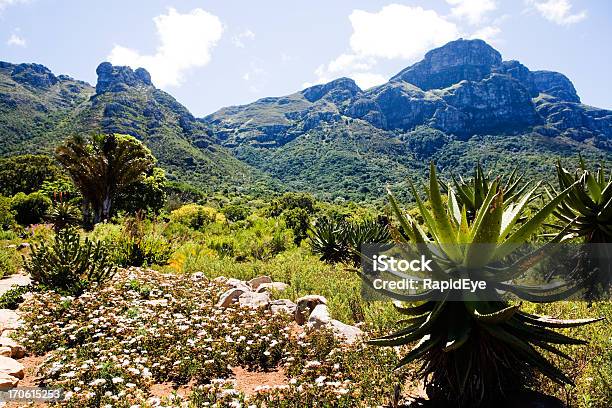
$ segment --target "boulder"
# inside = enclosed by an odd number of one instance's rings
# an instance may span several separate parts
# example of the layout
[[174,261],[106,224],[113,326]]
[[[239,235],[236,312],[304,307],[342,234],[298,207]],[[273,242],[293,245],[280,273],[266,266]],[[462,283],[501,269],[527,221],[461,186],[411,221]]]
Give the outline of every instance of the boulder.
[[246,283],[245,282],[238,279],[232,278],[228,278],[224,283],[229,286],[235,288],[242,289],[244,292],[251,291],[251,287]]
[[15,311],[8,309],[0,309],[0,326],[4,330],[14,330],[19,328],[22,324],[19,316]]
[[330,320],[329,325],[333,331],[336,336],[342,338],[346,343],[350,344],[354,343],[357,339],[363,335],[363,331],[357,327],[350,325],[344,323],[337,320]]
[[270,300],[269,296],[267,294],[263,293],[250,292],[246,292],[239,296],[239,304],[242,306],[253,308],[255,309],[268,307]]
[[24,365],[10,357],[0,356],[0,373],[4,373],[19,379],[23,379],[25,374],[24,369]]
[[283,282],[272,282],[268,283],[263,283],[259,285],[256,291],[260,293],[274,291],[284,291],[288,289],[289,285]]
[[14,340],[8,337],[0,336],[0,349],[3,348],[8,347],[11,351],[10,357],[16,358],[18,359],[24,357],[26,353],[26,349],[20,344]]
[[15,377],[2,372],[0,372],[0,391],[7,391],[17,386],[19,380]]
[[262,276],[251,279],[249,282],[248,280],[248,284],[255,292],[259,287],[261,285],[267,283],[273,283],[272,279],[268,276]]
[[0,347],[0,356],[8,357],[12,357],[12,351],[10,347]]
[[331,317],[328,308],[326,304],[318,304],[312,311],[309,317],[308,321],[308,325],[314,328],[319,328],[326,325],[331,322]]
[[196,272],[191,275],[191,279],[194,281],[198,281],[202,280],[205,276],[203,272]]
[[225,284],[227,280],[228,279],[224,276],[220,276],[213,279],[213,282],[218,283]]
[[285,312],[293,316],[297,307],[295,303],[288,299],[282,299],[280,300],[274,300],[270,302],[270,308],[273,313]]
[[295,312],[295,320],[299,325],[303,325],[306,321],[315,307],[320,304],[327,304],[327,300],[325,297],[317,295],[307,295],[300,298],[296,301],[297,306]]
[[247,291],[239,288],[232,288],[223,293],[218,301],[216,306],[220,308],[225,308],[231,305],[233,301],[237,299]]

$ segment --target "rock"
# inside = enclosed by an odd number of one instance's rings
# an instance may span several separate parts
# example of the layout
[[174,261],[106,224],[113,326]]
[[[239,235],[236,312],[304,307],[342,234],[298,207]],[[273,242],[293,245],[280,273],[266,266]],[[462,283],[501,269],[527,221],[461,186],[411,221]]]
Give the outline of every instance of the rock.
[[40,64],[28,63],[23,63],[15,66],[11,74],[12,79],[20,83],[25,84],[39,88],[48,88],[57,83],[58,79],[48,68]]
[[224,284],[226,283],[228,279],[224,276],[220,276],[213,279],[213,282]]
[[232,278],[228,278],[224,283],[229,286],[235,288],[241,289],[245,292],[251,291],[251,287],[246,283],[245,282],[238,279]]
[[237,299],[247,291],[239,288],[232,288],[223,293],[218,301],[216,306],[220,308],[225,308],[230,306],[233,302],[233,301]]
[[275,291],[284,291],[288,289],[289,285],[283,282],[271,282],[269,283],[263,283],[259,285],[256,291],[260,293],[264,292]]
[[0,356],[8,357],[12,357],[12,351],[10,347],[0,347]]
[[299,325],[303,325],[306,321],[315,307],[320,304],[327,304],[327,300],[325,297],[317,295],[307,295],[297,299],[296,303],[297,305],[295,313],[295,320]]
[[347,78],[340,78],[324,84],[315,85],[302,91],[302,93],[309,102],[315,102],[323,98],[334,103],[340,103],[353,98],[361,92],[361,90],[354,80]]
[[264,293],[248,292],[244,292],[238,299],[241,306],[249,307],[254,309],[268,307],[270,300],[269,296]]
[[297,305],[288,299],[282,299],[280,300],[274,300],[270,302],[270,308],[273,313],[285,312],[294,316]]
[[330,323],[331,319],[328,308],[326,304],[318,304],[312,311],[308,319],[308,326],[315,328],[319,328],[326,325]]
[[203,279],[204,279],[205,276],[203,272],[196,272],[191,275],[191,279],[194,281],[199,281]]
[[17,386],[17,385],[19,381],[20,380],[15,377],[2,372],[0,372],[0,391],[7,391]]
[[26,353],[26,349],[20,344],[14,340],[8,337],[0,336],[0,348],[5,348],[5,347],[9,348],[11,351],[10,357],[18,359],[24,357]]
[[464,80],[473,81],[480,81],[489,75],[494,67],[502,64],[502,58],[500,53],[482,40],[466,40],[460,39],[448,43],[443,46],[427,52],[423,60],[405,69],[390,79],[390,82],[404,81],[415,85],[424,90],[445,88]]
[[0,326],[4,330],[13,330],[17,329],[22,325],[21,320],[19,316],[15,311],[8,309],[0,309]]
[[96,91],[99,94],[106,92],[120,92],[126,90],[130,87],[135,86],[152,86],[150,75],[145,69],[139,68],[134,71],[130,67],[124,66],[114,66],[108,62],[103,62],[97,67],[96,72],[98,76]]
[[355,342],[359,338],[363,335],[363,331],[357,327],[350,325],[344,323],[337,320],[330,320],[329,325],[337,337],[343,338],[346,343],[351,344]]
[[257,290],[261,284],[268,283],[272,283],[272,279],[268,276],[261,276],[252,279],[248,281],[248,285],[253,289],[251,290]]
[[564,101],[571,102],[580,103],[580,99],[571,81],[564,75],[560,73],[551,71],[534,71],[532,73],[533,81],[537,90],[542,93],[545,93],[558,98]]
[[24,376],[24,366],[20,363],[12,358],[3,356],[0,356],[0,373],[4,373],[22,380]]

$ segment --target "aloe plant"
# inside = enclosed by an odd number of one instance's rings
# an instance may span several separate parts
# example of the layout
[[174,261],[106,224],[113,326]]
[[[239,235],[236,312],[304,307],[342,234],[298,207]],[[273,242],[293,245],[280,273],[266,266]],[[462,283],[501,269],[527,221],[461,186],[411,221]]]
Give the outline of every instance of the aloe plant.
[[360,252],[363,244],[382,244],[391,242],[391,236],[389,230],[385,221],[381,219],[367,219],[360,222],[349,222],[342,220],[336,220],[326,217],[321,217],[310,229],[310,242],[313,252],[320,254],[320,260],[328,262],[334,262],[351,261],[355,263],[359,263],[361,256]]
[[[439,182],[443,191],[447,193],[449,190],[453,189],[455,193],[455,198],[460,209],[465,205],[468,221],[472,221],[477,211],[483,204],[490,190],[494,184],[498,186],[503,184],[503,188],[505,197],[504,201],[504,205],[515,203],[520,199],[530,186],[531,182],[523,182],[524,176],[519,174],[516,168],[505,178],[493,179],[490,172],[485,173],[482,164],[478,163],[475,167],[473,177],[467,180],[460,176],[458,177],[452,176],[452,183]],[[536,195],[531,195],[530,200],[536,199]]]
[[[399,362],[398,368],[417,360],[422,363],[418,372],[424,382],[429,399],[448,405],[471,406],[487,405],[506,393],[521,389],[528,384],[536,369],[559,384],[571,384],[572,380],[541,354],[542,349],[565,358],[570,358],[555,346],[559,344],[579,345],[587,343],[556,332],[552,329],[585,325],[600,319],[560,320],[528,314],[520,310],[520,305],[509,303],[493,291],[494,300],[481,301],[476,297],[464,297],[463,301],[429,300],[407,306],[405,302],[415,300],[413,295],[389,292],[398,311],[410,317],[402,322],[407,325],[394,333],[368,342],[374,346],[403,346],[417,343]],[[536,194],[537,185],[509,202],[498,180],[491,181],[487,189],[487,193],[471,221],[467,215],[467,204],[460,206],[452,188],[448,190],[447,203],[443,201],[433,163],[431,163],[428,196],[431,211],[426,208],[413,185],[413,192],[420,212],[430,235],[425,234],[420,225],[400,208],[391,192],[388,193],[390,204],[407,241],[434,249],[437,255],[432,272],[441,280],[459,271],[468,274],[473,270],[485,274],[497,289],[512,292],[531,301],[547,302],[556,298],[532,288],[510,283],[520,271],[537,261],[538,250],[514,261],[510,267],[499,267],[499,263],[527,240],[568,194],[572,186],[561,192],[525,222],[519,223],[531,198]],[[566,233],[565,229],[550,242],[559,242]],[[483,251],[481,245],[487,245],[488,250]]]
[[560,160],[557,164],[557,173],[559,186],[562,190],[574,186],[555,212],[556,217],[564,223],[572,222],[573,226],[571,232],[583,238],[588,243],[612,243],[612,172],[607,174],[603,162],[596,171],[587,169],[584,160],[580,158],[578,171],[571,173],[563,167]]

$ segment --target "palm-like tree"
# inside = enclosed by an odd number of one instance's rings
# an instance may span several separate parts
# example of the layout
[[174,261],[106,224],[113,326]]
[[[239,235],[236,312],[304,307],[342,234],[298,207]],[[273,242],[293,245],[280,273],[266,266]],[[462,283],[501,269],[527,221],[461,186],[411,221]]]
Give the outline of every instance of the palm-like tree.
[[155,163],[155,159],[148,148],[132,136],[115,134],[97,135],[87,138],[80,136],[76,136],[68,140],[56,150],[57,159],[69,173],[73,181],[82,194],[86,208],[90,206],[93,212],[93,222],[97,223],[110,217],[113,202],[117,195],[128,186],[139,180],[152,169]]
[[[458,276],[484,276],[490,286],[484,300],[482,294],[455,293],[461,301],[451,301],[451,297],[433,298],[426,293],[414,294],[383,290],[384,294],[392,298],[399,312],[411,316],[402,322],[405,326],[393,334],[369,341],[370,344],[382,346],[402,346],[418,342],[399,363],[400,367],[418,359],[422,362],[419,373],[425,381],[428,397],[443,406],[488,406],[505,394],[523,389],[537,370],[560,384],[570,384],[571,380],[538,351],[545,350],[565,358],[570,358],[555,346],[559,344],[586,344],[581,340],[577,340],[556,332],[552,329],[584,325],[599,319],[586,319],[565,321],[528,314],[520,310],[520,305],[509,303],[499,292],[509,292],[529,301],[546,302],[562,298],[573,290],[562,287],[555,293],[544,292],[537,287],[514,284],[513,280],[539,260],[542,252],[538,250],[507,262],[508,256],[526,241],[555,209],[568,193],[571,187],[560,193],[528,220],[520,221],[537,187],[522,194],[513,204],[507,205],[503,187],[496,180],[490,184],[473,220],[468,219],[466,205],[459,207],[450,188],[446,205],[443,200],[432,162],[428,194],[431,211],[426,208],[413,186],[413,192],[429,234],[425,233],[419,224],[401,209],[389,191],[389,199],[402,231],[400,238],[402,242],[415,244],[433,260],[433,276],[439,281]],[[567,227],[551,241],[558,242],[567,235]],[[364,273],[362,277],[373,287],[371,277]],[[409,307],[404,302],[413,303]]]

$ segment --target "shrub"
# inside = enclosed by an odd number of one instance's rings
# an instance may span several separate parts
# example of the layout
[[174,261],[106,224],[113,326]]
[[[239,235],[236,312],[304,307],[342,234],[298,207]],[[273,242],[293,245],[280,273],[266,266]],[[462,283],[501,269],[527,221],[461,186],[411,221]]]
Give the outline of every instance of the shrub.
[[230,204],[223,208],[222,212],[229,221],[234,222],[243,220],[247,218],[251,214],[251,210],[247,205]]
[[310,215],[305,209],[301,208],[292,208],[294,209],[287,210],[283,212],[283,218],[288,228],[292,229],[294,236],[294,241],[298,246],[302,240],[306,238],[310,223]]
[[170,217],[171,222],[175,222],[186,225],[194,229],[198,229],[209,224],[216,222],[224,222],[225,218],[223,214],[219,213],[215,208],[194,204],[187,204],[171,212]]
[[38,223],[42,221],[52,203],[50,198],[41,193],[37,192],[27,194],[20,192],[13,197],[11,207],[15,214],[15,220],[22,225],[29,225]]
[[0,196],[0,229],[7,229],[15,224],[15,213],[11,207],[12,201],[9,197]]
[[32,251],[30,260],[24,259],[24,268],[32,277],[33,281],[45,288],[56,290],[61,293],[73,295],[79,295],[92,284],[99,284],[111,278],[117,267],[111,262],[107,246],[100,241],[94,243],[87,238],[82,243],[78,233],[75,229],[70,228],[59,231],[50,246],[43,241],[40,245],[32,245]]
[[17,272],[20,265],[20,258],[16,250],[12,248],[0,248],[0,278],[2,277],[11,275]]
[[30,285],[26,286],[13,285],[10,289],[0,296],[0,309],[8,309],[15,310],[24,300],[23,295],[28,292],[32,290],[32,288]]

